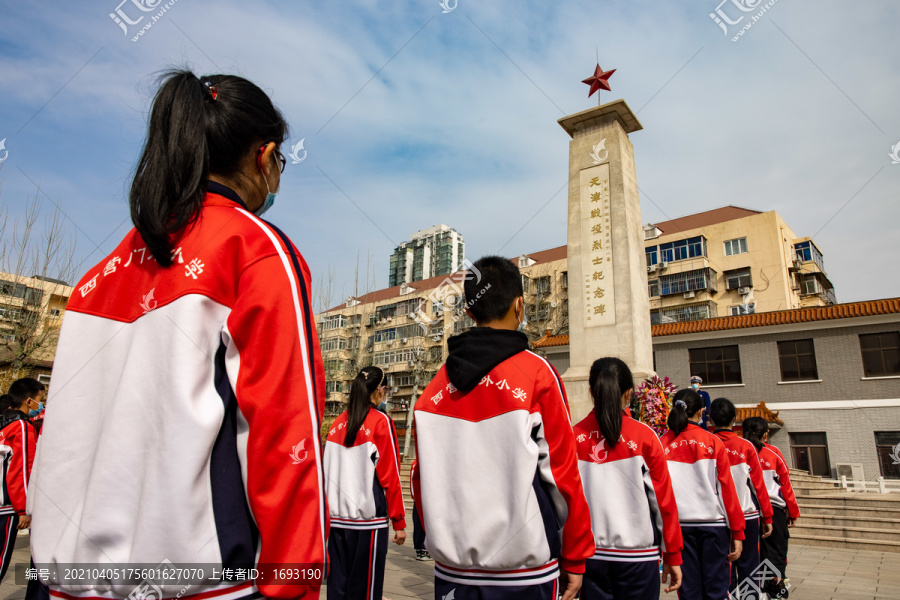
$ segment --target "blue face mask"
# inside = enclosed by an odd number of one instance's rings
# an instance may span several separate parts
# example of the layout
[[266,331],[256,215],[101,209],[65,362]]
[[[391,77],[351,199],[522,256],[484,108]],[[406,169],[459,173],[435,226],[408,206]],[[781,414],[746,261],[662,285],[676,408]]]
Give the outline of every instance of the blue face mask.
[[520,332],[524,332],[524,330],[527,325],[527,317],[524,313],[524,304],[523,307],[523,320],[519,323],[518,330]]
[[[280,190],[277,188],[275,193],[271,192],[268,183],[267,179],[264,177],[266,183],[267,191],[267,195],[263,203],[254,213],[256,216],[260,217],[270,209],[274,204],[276,196]],[[280,182],[279,185],[280,188]]]
[[39,402],[38,408],[30,410],[28,415],[31,419],[39,415],[44,409],[44,404],[43,402]]
[[695,390],[699,390],[700,386],[700,385],[695,383],[691,385],[691,388]]
[[377,410],[378,410],[384,413],[386,413],[387,409],[387,401],[383,401],[378,405]]

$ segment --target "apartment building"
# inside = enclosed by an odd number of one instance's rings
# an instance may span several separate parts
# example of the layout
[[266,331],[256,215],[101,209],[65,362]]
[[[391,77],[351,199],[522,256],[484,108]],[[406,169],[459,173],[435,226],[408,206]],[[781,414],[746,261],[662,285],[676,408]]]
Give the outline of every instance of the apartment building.
[[410,241],[401,243],[391,255],[389,265],[389,287],[425,280],[449,274],[462,268],[465,257],[465,246],[463,238],[456,230],[446,225],[438,225],[413,233]]
[[668,221],[644,226],[644,234],[652,324],[667,323],[813,306],[825,306],[836,303],[834,288],[827,276],[822,253],[811,238],[797,236],[775,211],[761,212],[732,205]]
[[13,353],[25,347],[28,355],[24,366],[25,372],[13,375],[34,377],[45,383],[49,383],[52,364],[62,320],[68,300],[74,289],[65,282],[41,276],[25,277],[0,272],[0,372],[9,372]]

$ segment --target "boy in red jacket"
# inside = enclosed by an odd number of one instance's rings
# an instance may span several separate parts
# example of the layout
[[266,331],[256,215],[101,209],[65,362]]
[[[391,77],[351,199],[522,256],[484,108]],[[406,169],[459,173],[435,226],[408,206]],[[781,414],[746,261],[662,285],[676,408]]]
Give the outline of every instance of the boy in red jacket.
[[517,266],[503,257],[484,257],[475,263],[464,284],[467,312],[478,326],[449,340],[449,360],[423,392],[415,407],[417,466],[413,479],[417,504],[426,534],[426,547],[435,560],[435,597],[532,600],[557,600],[557,580],[563,578],[563,600],[572,600],[580,589],[586,559],[594,555],[594,540],[590,527],[590,515],[578,469],[576,446],[563,386],[557,371],[544,359],[528,351],[528,339],[518,330],[525,319],[522,283]]

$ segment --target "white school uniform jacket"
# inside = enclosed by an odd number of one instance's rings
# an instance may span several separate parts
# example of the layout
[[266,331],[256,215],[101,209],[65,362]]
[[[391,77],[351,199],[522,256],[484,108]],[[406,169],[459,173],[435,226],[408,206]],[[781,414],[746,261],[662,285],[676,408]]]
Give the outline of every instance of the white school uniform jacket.
[[683,432],[677,436],[671,431],[667,431],[661,439],[668,462],[680,519],[682,526],[728,526],[734,539],[743,540],[746,523],[731,473],[730,463],[724,444],[714,435],[691,421]]
[[591,528],[595,537],[595,559],[620,562],[658,561],[661,551],[665,564],[682,565],[681,553],[683,543],[676,504],[664,451],[657,435],[645,424],[623,415],[620,439],[612,448],[600,430],[595,413],[591,411],[575,428],[580,471],[591,515]]
[[391,522],[395,530],[405,529],[406,525],[399,467],[400,461],[395,430],[392,420],[386,415],[372,407],[356,435],[352,447],[345,446],[349,412],[342,413],[333,424],[326,438],[324,460],[326,487],[332,527],[360,530],[384,528]]
[[[240,198],[229,188],[212,182],[197,220],[178,237],[171,267],[160,268],[135,230],[131,230],[108,257],[87,271],[69,300],[59,339],[43,430],[35,461],[29,497],[32,557],[36,565],[87,564],[98,566],[158,565],[166,560],[178,565],[246,568],[259,564],[324,565],[329,516],[324,491],[319,429],[324,406],[324,374],[311,304],[309,269],[290,240],[278,229],[247,211]],[[231,599],[261,593],[266,597],[289,598],[318,593],[318,587],[258,582],[201,587],[204,600]],[[68,598],[125,598],[136,585],[75,582],[64,585],[51,578],[50,595]],[[184,586],[165,583],[150,592],[157,598],[176,597]]]
[[426,534],[426,547],[435,560],[435,575],[447,581],[472,585],[534,585],[556,580],[560,566],[570,572],[583,573],[585,560],[595,553],[589,513],[579,474],[575,442],[562,383],[558,373],[545,359],[527,350],[528,340],[521,332],[475,328],[450,339],[448,360],[420,396],[415,406],[417,468],[413,477],[416,502]]

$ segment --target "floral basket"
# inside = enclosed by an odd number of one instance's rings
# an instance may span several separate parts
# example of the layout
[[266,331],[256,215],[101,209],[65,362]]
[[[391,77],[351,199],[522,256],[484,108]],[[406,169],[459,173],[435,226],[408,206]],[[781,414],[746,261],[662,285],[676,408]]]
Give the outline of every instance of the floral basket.
[[663,379],[655,375],[643,382],[635,393],[638,409],[637,418],[655,431],[661,437],[667,429],[666,423],[672,404],[672,400],[678,388],[667,377]]

